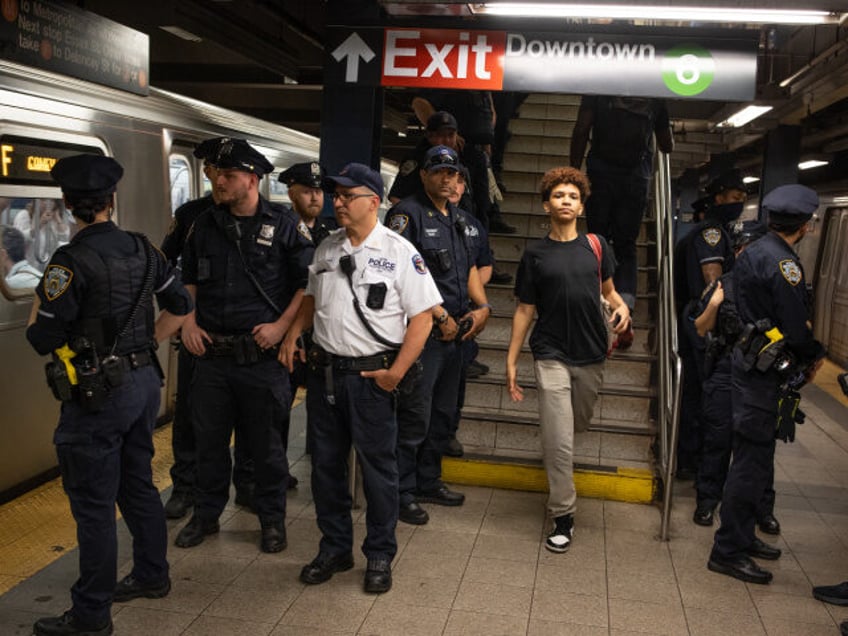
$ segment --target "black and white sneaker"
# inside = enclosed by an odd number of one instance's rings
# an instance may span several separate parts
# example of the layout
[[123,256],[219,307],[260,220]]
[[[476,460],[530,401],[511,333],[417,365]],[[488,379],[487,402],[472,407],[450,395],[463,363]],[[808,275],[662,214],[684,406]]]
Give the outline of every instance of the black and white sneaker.
[[572,541],[573,531],[573,515],[567,514],[554,519],[554,525],[553,529],[545,541],[545,547],[549,550],[556,553],[563,553],[568,550]]

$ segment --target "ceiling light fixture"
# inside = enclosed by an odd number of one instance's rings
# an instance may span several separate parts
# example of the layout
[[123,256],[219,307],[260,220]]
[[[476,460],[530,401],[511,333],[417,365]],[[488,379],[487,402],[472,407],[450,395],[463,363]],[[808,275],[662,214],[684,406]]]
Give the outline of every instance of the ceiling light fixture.
[[671,21],[728,22],[770,24],[812,24],[839,23],[844,15],[829,11],[797,9],[742,8],[692,6],[651,6],[641,5],[542,3],[508,2],[489,2],[480,4],[472,4],[471,8],[474,13],[516,17],[540,17],[547,18],[558,17],[630,20],[635,19],[667,20]]
[[747,184],[755,183],[761,180],[757,177],[749,176],[747,176],[743,178],[743,184]]
[[773,109],[773,106],[765,106],[749,105],[720,122],[715,126],[718,128],[739,128],[769,111]]
[[196,42],[201,42],[203,38],[177,26],[160,26],[159,28],[175,36],[187,41]]
[[799,170],[806,170],[826,165],[829,163],[828,161],[811,159],[813,160],[802,161],[798,165]]

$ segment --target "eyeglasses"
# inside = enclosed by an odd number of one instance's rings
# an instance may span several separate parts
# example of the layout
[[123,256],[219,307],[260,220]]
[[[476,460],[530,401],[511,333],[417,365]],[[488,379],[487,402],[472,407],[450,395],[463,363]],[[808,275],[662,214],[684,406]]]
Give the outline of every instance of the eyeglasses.
[[341,203],[346,205],[355,199],[363,197],[374,197],[378,195],[371,193],[342,193],[336,192],[332,194],[333,201],[341,201]]

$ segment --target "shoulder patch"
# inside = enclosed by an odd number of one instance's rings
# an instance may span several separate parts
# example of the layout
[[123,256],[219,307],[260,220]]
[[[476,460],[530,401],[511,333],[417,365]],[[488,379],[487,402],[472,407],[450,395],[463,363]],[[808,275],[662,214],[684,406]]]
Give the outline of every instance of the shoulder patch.
[[402,163],[399,169],[400,174],[403,176],[407,176],[413,172],[417,168],[418,164],[417,160],[412,159],[408,159]]
[[405,214],[396,214],[391,217],[389,224],[389,228],[399,234],[403,234],[408,225],[409,221],[409,217]]
[[53,301],[60,297],[69,287],[73,276],[73,272],[65,267],[57,265],[49,265],[44,274],[43,281],[43,290],[48,301]]
[[794,286],[798,285],[802,279],[802,272],[795,260],[787,259],[779,262],[779,266],[781,273],[787,282]]
[[721,231],[717,228],[712,227],[702,230],[702,237],[708,246],[715,247],[720,242],[721,238]]
[[313,240],[312,235],[310,230],[302,220],[297,223],[297,231],[305,238],[311,242]]
[[412,262],[414,266],[416,272],[422,275],[427,274],[428,271],[425,263],[423,259],[420,255],[416,253],[412,257]]

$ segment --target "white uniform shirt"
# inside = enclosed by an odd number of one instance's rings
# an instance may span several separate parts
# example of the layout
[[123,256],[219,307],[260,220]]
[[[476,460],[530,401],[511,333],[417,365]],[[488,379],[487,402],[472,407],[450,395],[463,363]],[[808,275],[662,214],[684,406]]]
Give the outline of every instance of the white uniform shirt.
[[[373,355],[388,350],[387,346],[375,340],[362,323],[353,305],[353,296],[346,276],[340,267],[339,260],[343,255],[351,255],[356,267],[352,273],[353,287],[364,315],[373,329],[388,341],[402,344],[408,319],[441,303],[442,299],[423,259],[411,243],[379,222],[363,243],[353,248],[343,228],[331,233],[316,250],[309,272],[308,283],[304,294],[313,296],[315,300],[314,329],[313,340],[326,351],[339,356],[358,357]],[[371,309],[367,307],[369,287],[383,282],[387,289],[382,309]]]

